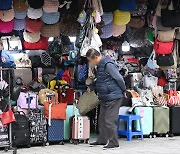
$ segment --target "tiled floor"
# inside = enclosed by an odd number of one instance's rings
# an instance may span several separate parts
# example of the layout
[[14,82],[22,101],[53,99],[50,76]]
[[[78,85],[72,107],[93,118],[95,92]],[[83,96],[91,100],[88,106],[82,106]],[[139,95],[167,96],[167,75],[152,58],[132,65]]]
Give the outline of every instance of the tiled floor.
[[[44,147],[32,147],[29,149],[18,149],[18,154],[180,154],[180,137],[175,137],[171,138],[159,138],[151,139],[145,138],[144,142],[138,139],[135,139],[134,138],[132,142],[128,142],[124,140],[126,139],[121,139],[119,140],[120,146],[120,148],[112,150],[105,150],[104,151],[102,147],[89,147],[89,145],[85,144],[74,145],[67,143],[64,145],[52,145]],[[0,154],[12,154],[12,151],[7,152],[1,151],[0,150]]]

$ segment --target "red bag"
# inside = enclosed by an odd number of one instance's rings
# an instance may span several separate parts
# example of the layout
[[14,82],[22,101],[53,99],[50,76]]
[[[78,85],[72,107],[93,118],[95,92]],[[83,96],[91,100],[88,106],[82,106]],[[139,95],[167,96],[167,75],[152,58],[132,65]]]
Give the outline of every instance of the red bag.
[[3,125],[7,125],[8,124],[16,121],[13,111],[10,109],[7,111],[5,110],[10,107],[9,106],[8,104],[2,113],[1,118],[1,120]]
[[168,54],[172,53],[173,49],[174,42],[173,44],[173,42],[160,42],[156,39],[155,38],[154,45],[154,49],[157,54],[163,54],[161,55]]
[[173,90],[169,90],[168,93],[168,105],[170,106],[174,106],[172,105],[176,106],[180,106],[180,98],[178,96],[177,91]]
[[34,43],[29,43],[25,41],[24,42],[24,48],[27,50],[48,50],[48,38],[44,37],[41,36],[40,40],[38,42]]
[[57,101],[57,105],[55,102],[54,104],[54,99],[53,99],[48,102],[44,103],[45,115],[46,118],[49,119],[57,119],[66,120],[66,113],[67,103],[58,103]]
[[64,80],[68,83],[70,84],[72,81],[71,77],[70,72],[69,70],[65,70],[64,74],[62,76],[62,80]]
[[165,77],[162,77],[158,78],[158,86],[160,86],[164,87],[167,82],[166,78]]
[[66,88],[68,89],[64,88],[60,88],[58,92],[59,94],[59,102],[63,102],[61,103],[66,102],[67,102],[68,105],[72,105],[74,102],[74,89],[72,88]]

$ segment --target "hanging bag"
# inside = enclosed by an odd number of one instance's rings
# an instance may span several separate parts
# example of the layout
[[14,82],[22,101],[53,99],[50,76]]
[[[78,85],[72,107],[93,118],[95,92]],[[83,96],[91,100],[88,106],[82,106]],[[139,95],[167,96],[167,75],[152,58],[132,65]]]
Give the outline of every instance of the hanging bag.
[[169,31],[158,31],[157,34],[157,40],[161,42],[173,42],[175,37],[175,29],[173,29]]
[[[16,121],[13,111],[10,109],[7,108],[10,108],[9,107],[9,105],[6,105],[6,107],[2,113],[1,117],[1,121],[3,125],[7,125],[8,124]],[[9,110],[7,112],[7,109]]]
[[161,55],[170,54],[172,53],[174,44],[173,41],[169,42],[161,42],[157,40],[159,39],[155,39],[154,44],[154,51],[158,54],[163,54]]
[[180,19],[179,21],[180,17],[180,0],[178,0],[176,7],[175,6],[174,10],[169,10],[168,8],[172,1],[173,0],[169,0],[168,3],[167,7],[165,9],[161,9],[161,22],[163,26],[168,27],[180,27]]
[[59,103],[58,100],[58,94],[56,94],[55,98],[54,98],[51,100],[45,103],[44,102],[45,114],[46,119],[53,119],[66,120],[66,113],[67,103]]

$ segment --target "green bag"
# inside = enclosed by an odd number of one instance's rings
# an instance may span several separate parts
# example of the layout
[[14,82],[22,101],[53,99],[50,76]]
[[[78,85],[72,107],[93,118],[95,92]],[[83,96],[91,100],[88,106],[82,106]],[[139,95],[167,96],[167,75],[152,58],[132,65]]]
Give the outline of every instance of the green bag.
[[80,97],[78,102],[77,107],[78,108],[81,115],[84,115],[93,109],[97,106],[100,104],[98,103],[100,103],[98,98],[94,91],[90,92],[86,92]]

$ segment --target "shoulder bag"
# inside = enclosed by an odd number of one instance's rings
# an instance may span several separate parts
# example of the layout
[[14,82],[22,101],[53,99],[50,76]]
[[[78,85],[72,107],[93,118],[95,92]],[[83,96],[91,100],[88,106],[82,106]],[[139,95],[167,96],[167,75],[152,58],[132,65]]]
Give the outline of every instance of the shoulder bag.
[[163,42],[173,42],[175,37],[175,29],[173,29],[169,31],[158,31],[157,33],[157,37],[158,41]]

